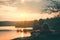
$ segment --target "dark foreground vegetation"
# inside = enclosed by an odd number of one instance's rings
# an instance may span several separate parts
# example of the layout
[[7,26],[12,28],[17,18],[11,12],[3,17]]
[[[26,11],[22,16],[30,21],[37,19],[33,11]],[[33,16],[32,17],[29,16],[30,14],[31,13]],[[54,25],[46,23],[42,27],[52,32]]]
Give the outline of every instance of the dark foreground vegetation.
[[49,19],[45,19],[35,20],[33,24],[33,31],[31,32],[31,36],[30,37],[22,38],[15,38],[11,40],[60,40],[60,17],[59,16],[54,18]]

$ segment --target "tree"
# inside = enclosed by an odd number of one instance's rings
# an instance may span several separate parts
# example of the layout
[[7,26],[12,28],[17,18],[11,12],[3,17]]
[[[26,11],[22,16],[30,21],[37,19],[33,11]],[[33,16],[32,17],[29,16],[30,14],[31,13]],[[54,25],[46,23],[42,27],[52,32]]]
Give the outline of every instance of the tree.
[[43,28],[45,31],[49,31],[49,27],[48,24],[44,24],[43,27]]
[[44,23],[46,21],[44,19],[40,19],[39,21],[39,25],[41,28]]
[[39,29],[39,25],[38,20],[34,20],[33,26],[33,30],[38,30]]

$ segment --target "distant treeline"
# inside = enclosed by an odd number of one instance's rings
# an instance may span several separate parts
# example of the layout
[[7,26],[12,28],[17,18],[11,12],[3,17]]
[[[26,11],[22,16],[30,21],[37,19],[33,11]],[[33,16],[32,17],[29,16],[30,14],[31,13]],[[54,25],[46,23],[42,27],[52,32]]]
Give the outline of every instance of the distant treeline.
[[45,25],[45,24],[48,25],[49,29],[60,30],[60,16],[52,18],[42,19],[31,21],[0,21],[0,26],[10,26],[23,27],[33,27],[34,31],[35,30],[39,29]]
[[0,21],[0,26],[11,26],[22,27],[32,27],[33,23],[33,21]]
[[6,21],[0,21],[0,26],[13,26],[14,24],[14,22]]

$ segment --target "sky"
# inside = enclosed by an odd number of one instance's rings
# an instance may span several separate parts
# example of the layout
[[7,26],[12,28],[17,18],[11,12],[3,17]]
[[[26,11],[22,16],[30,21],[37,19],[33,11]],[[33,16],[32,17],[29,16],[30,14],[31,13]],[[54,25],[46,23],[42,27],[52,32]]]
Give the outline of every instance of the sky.
[[[58,15],[59,13],[60,12],[55,12],[51,11],[53,8],[54,11],[58,10],[56,11],[60,11],[57,9],[60,8],[60,6],[55,4],[59,4],[60,4],[59,1],[60,3],[60,0],[0,0],[0,21],[25,21],[36,20],[37,19],[38,20],[42,18],[43,19],[54,17]],[[51,14],[49,13],[52,12]]]

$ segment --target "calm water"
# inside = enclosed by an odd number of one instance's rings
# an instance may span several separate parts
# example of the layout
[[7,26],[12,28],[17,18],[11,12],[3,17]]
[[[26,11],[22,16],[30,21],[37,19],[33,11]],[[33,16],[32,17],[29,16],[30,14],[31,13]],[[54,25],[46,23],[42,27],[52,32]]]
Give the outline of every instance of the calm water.
[[0,40],[10,40],[14,38],[21,37],[27,37],[31,36],[30,32],[18,32],[14,30],[12,31],[0,31]]
[[22,32],[10,31],[2,31],[4,32],[0,32],[0,40],[10,40],[14,38],[21,37],[27,37],[31,36],[30,32]]

